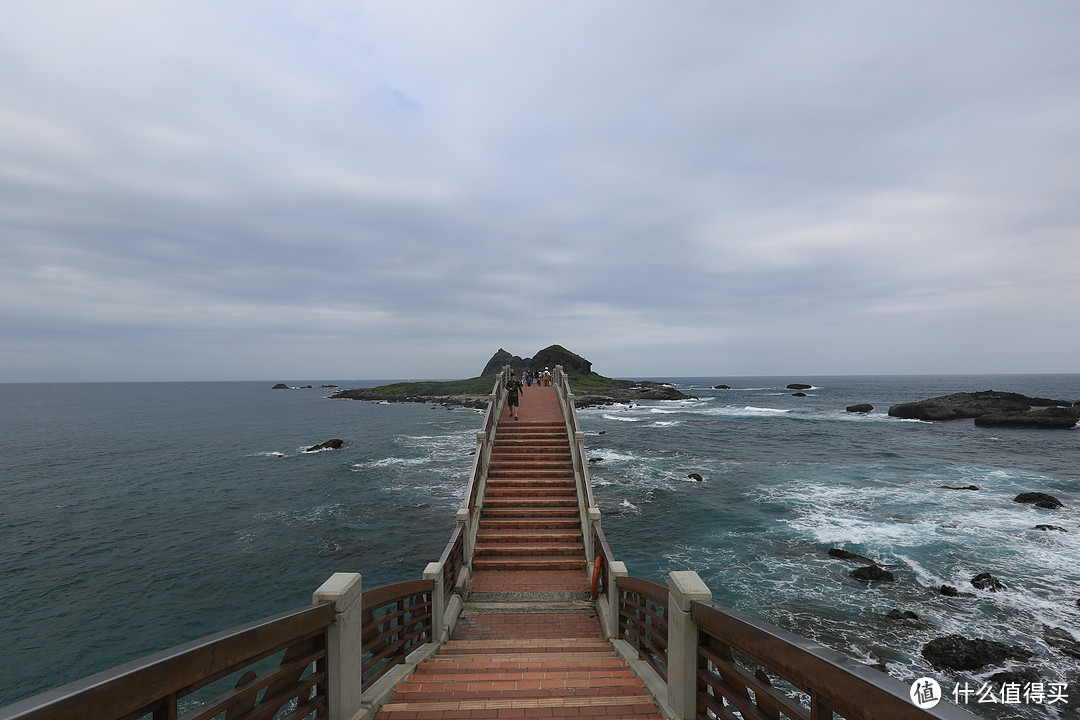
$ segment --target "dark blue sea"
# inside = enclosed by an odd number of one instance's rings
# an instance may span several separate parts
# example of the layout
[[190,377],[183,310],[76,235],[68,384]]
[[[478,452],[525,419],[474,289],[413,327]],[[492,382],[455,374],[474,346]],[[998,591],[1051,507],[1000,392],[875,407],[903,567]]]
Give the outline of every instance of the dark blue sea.
[[[888,418],[889,405],[955,392],[994,389],[1068,400],[1080,398],[1080,375],[913,377],[664,378],[698,399],[582,409],[593,484],[611,546],[633,575],[665,583],[669,570],[696,569],[712,589],[716,601],[811,638],[866,662],[881,663],[900,680],[935,676],[947,692],[959,681],[978,682],[1001,668],[964,676],[933,671],[919,653],[930,638],[953,632],[1023,645],[1038,653],[1029,664],[1048,683],[1065,683],[1080,696],[1080,663],[1044,642],[1044,625],[1080,634],[1080,431],[990,430],[966,421],[929,423]],[[332,400],[322,383],[356,387],[374,382],[323,380],[310,389],[273,390],[268,382],[72,384],[0,384],[0,631],[4,653],[0,706],[169,646],[308,603],[313,590],[335,571],[362,572],[367,588],[418,576],[442,551],[463,496],[482,413],[464,408]],[[846,549],[890,567],[897,581],[867,587],[847,575],[857,565],[827,556],[830,548]],[[1060,706],[973,705],[971,710],[986,716],[1053,717]],[[1025,490],[1050,493],[1066,504],[1062,510],[1043,510],[1011,501]],[[974,590],[969,579],[988,571],[1008,587],[998,594]],[[330,437],[346,441],[339,451],[304,452]],[[919,621],[886,620],[891,609],[915,612]],[[867,416],[844,412],[855,402],[875,405]],[[790,382],[811,383],[806,397],[793,397]],[[953,585],[969,597],[943,597],[940,585]]]

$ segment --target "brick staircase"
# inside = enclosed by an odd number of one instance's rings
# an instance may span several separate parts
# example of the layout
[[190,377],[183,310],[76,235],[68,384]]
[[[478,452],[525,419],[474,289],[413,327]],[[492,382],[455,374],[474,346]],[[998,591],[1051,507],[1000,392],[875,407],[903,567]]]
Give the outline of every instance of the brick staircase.
[[661,720],[654,699],[641,681],[603,638],[595,610],[590,603],[580,520],[568,438],[554,387],[527,389],[516,421],[505,411],[499,420],[484,498],[467,599],[451,639],[395,689],[394,697],[379,710],[376,720],[446,720],[467,718],[526,719],[623,718],[627,720]]
[[654,700],[626,663],[615,655],[601,633],[594,614],[579,612],[495,614],[467,614],[460,619],[454,639],[445,644],[436,656],[420,664],[407,680],[398,684],[393,700],[381,707],[378,720],[428,720],[456,718],[593,718],[660,719]]
[[509,420],[499,424],[493,449],[473,565],[474,572],[491,571],[583,571],[584,553],[576,490],[565,426],[562,422]]

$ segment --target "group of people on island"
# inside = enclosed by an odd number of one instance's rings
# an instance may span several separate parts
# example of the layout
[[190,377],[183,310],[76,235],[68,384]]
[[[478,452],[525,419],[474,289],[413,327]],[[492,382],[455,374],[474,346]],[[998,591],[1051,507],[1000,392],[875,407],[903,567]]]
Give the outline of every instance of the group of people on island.
[[518,419],[519,395],[523,393],[525,386],[532,387],[534,381],[538,387],[547,387],[551,385],[551,372],[546,368],[542,371],[527,370],[524,375],[525,383],[523,384],[517,377],[516,373],[511,372],[507,388],[508,392],[507,403],[508,410],[514,419]]

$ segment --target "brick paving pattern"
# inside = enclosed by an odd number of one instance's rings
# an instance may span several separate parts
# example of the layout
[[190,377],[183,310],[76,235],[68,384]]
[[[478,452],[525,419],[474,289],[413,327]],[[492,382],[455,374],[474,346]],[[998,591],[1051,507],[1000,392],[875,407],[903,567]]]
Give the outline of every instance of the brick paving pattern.
[[662,718],[643,683],[604,639],[594,609],[580,601],[587,597],[588,583],[576,493],[566,429],[554,388],[531,387],[523,391],[516,421],[507,409],[500,418],[484,500],[468,600],[451,639],[401,684],[376,717],[381,720],[415,720],[493,718],[625,718],[629,720]]

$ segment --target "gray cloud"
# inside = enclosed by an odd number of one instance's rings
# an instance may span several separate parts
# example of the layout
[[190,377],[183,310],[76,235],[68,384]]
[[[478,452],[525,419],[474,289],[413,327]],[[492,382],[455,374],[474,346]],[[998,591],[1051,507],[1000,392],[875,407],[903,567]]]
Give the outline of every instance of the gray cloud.
[[0,43],[0,380],[457,377],[471,374],[500,345],[524,355],[556,341],[583,353],[606,374],[1065,372],[1079,349],[1069,323],[1080,290],[1076,150],[1080,144],[1080,52],[1072,38],[1080,10],[1071,2],[963,2],[912,6],[880,2],[797,4],[591,2],[560,6],[498,3],[344,3],[329,0],[299,5],[188,2],[8,3]]

